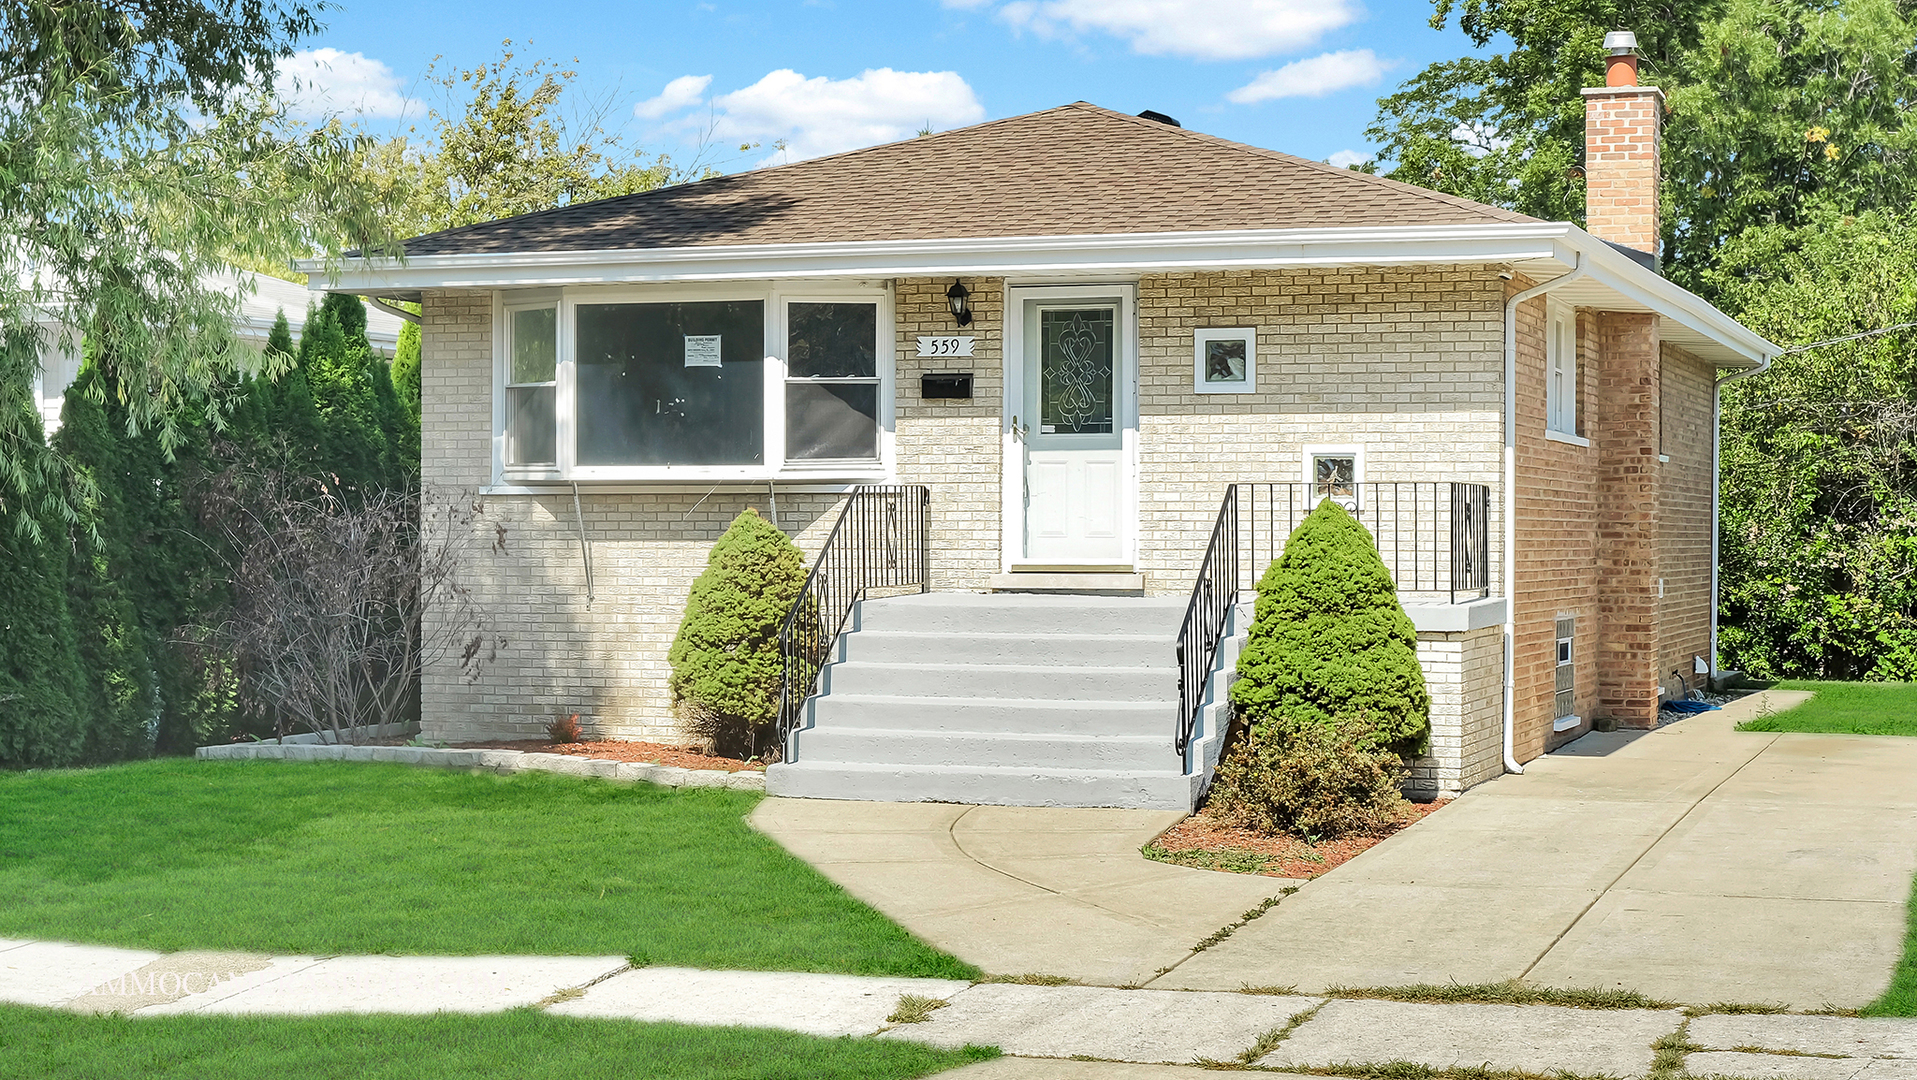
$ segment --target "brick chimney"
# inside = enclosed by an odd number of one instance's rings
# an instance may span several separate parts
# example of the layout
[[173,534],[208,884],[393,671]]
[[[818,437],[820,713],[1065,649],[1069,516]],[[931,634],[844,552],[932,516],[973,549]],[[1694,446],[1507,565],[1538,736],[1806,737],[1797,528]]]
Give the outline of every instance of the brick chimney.
[[1660,132],[1665,100],[1660,89],[1638,85],[1638,59],[1635,33],[1615,30],[1604,37],[1607,52],[1606,86],[1583,89],[1586,108],[1586,143],[1585,166],[1587,231],[1596,237],[1642,252],[1655,266],[1660,244]]

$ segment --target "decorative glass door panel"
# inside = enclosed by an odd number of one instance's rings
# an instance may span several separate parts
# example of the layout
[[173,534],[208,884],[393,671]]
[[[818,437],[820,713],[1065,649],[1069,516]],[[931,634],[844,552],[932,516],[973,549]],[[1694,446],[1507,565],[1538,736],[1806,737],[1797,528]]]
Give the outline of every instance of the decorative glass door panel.
[[1025,457],[1025,559],[1030,562],[1066,567],[1111,565],[1124,558],[1125,469],[1119,406],[1123,371],[1117,303],[1028,301],[1025,310],[1025,419],[1019,421]]

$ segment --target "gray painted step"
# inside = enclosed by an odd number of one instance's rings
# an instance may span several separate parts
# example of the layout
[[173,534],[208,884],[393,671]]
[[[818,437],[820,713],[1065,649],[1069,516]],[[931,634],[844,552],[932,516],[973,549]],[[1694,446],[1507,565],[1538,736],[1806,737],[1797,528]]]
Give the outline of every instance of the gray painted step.
[[767,792],[778,796],[911,802],[924,801],[1003,805],[1111,807],[1190,810],[1195,800],[1197,778],[1172,772],[1152,772],[1014,768],[872,765],[803,761],[771,765],[767,773]]
[[872,728],[894,730],[907,726],[916,730],[974,734],[1017,733],[1136,736],[1167,735],[1172,731],[1178,705],[1171,702],[1044,701],[833,694],[812,699],[805,739],[810,739],[812,729]]
[[1069,763],[1074,770],[1123,770],[1143,773],[1168,771],[1179,767],[1182,759],[1175,751],[1168,723],[1163,733],[1143,736],[954,732],[868,728],[819,728],[805,732],[801,760],[842,764],[1051,769]]
[[938,661],[960,664],[1004,663],[1036,666],[1176,668],[1175,646],[1171,639],[1144,635],[993,633],[920,633],[867,628],[840,637],[840,660],[881,663],[920,663]]
[[1157,636],[1174,641],[1187,606],[1187,600],[1156,598],[1119,598],[1010,594],[932,593],[862,602],[856,628],[927,633],[1001,633],[1135,635]]
[[[881,664],[851,661],[828,665],[821,681],[821,693],[946,697],[967,697],[988,699],[1161,701],[1168,706],[1178,698],[1176,669],[1035,666],[1002,664],[954,664],[931,662]],[[1042,649],[1042,640],[1032,644]]]

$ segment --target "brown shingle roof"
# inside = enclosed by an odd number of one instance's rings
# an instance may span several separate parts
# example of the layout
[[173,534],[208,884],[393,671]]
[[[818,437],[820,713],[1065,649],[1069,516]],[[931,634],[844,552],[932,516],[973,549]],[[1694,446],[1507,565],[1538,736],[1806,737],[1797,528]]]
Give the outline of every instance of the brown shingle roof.
[[1080,103],[822,158],[448,230],[407,241],[408,255],[572,251],[694,246],[1397,225],[1453,225],[1536,220],[1498,208]]

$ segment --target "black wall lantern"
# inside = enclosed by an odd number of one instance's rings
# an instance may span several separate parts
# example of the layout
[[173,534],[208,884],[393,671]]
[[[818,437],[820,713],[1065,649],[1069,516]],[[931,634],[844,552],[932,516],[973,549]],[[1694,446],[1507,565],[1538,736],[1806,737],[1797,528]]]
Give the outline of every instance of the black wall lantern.
[[969,303],[969,292],[956,280],[947,293],[948,304],[957,324],[962,327],[971,324],[973,318]]

